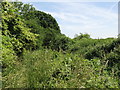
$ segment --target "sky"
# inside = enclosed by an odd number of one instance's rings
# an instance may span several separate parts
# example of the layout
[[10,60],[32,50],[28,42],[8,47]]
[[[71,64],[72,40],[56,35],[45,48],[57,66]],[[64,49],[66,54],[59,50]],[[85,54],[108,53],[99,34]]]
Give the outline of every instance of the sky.
[[118,2],[27,2],[33,5],[37,10],[43,11],[52,15],[57,21],[60,27],[61,33],[62,33],[71,38],[74,38],[75,34],[83,33],[87,33],[90,34],[91,38],[97,38],[95,39],[102,38],[117,37],[118,33]]

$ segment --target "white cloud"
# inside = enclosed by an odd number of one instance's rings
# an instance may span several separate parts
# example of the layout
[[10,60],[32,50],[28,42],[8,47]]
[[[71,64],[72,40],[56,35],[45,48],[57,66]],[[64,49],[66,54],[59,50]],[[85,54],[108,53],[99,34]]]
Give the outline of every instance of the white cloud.
[[91,34],[92,37],[94,38],[98,38],[98,37],[100,38],[113,37],[117,36],[118,31],[117,33],[118,27],[117,29],[118,21],[117,23],[118,19],[117,13],[115,13],[111,11],[115,6],[116,5],[111,6],[111,8],[110,9],[98,7],[90,4],[76,3],[63,3],[59,5],[61,6],[60,7],[58,11],[59,12],[47,12],[49,13],[57,19],[60,25],[62,32],[63,33],[72,38],[74,37],[74,34],[82,32],[82,33],[86,33],[84,32]]

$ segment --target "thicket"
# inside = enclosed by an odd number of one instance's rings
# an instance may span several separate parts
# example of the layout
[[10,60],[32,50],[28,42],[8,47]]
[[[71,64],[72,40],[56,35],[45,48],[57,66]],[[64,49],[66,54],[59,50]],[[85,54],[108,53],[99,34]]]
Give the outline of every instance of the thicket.
[[1,19],[2,17],[0,28],[2,28],[2,33],[0,37],[2,37],[2,46],[0,46],[2,49],[2,60],[1,58],[2,64],[2,87],[5,88],[119,88],[120,86],[120,79],[119,81],[120,75],[120,38],[93,39],[91,38],[89,34],[83,34],[81,33],[72,39],[68,37],[61,33],[57,21],[49,14],[36,10],[32,5],[28,4],[24,4],[21,2],[0,2],[1,9]]

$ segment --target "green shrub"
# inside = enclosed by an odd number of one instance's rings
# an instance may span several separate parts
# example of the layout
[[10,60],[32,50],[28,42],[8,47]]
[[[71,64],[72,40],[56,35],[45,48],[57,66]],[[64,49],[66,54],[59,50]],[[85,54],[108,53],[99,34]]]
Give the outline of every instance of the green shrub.
[[14,48],[12,44],[11,43],[10,44],[11,40],[9,36],[2,36],[2,67],[4,68],[8,66],[8,67],[12,67],[10,66],[13,65],[15,62],[17,58],[16,54],[13,49]]
[[[15,88],[26,88],[24,87],[31,88],[118,88],[118,79],[114,77],[114,73],[112,73],[110,74],[106,69],[107,65],[107,61],[103,66],[101,63],[99,59],[92,59],[91,61],[78,56],[77,54],[73,55],[68,53],[64,54],[61,52],[54,51],[46,49],[45,50],[41,50],[32,52],[26,52],[24,55],[24,59],[21,64],[20,64],[15,68],[12,71],[11,69],[11,73],[6,76],[3,80],[4,80],[4,87]],[[12,78],[9,77],[12,76]]]

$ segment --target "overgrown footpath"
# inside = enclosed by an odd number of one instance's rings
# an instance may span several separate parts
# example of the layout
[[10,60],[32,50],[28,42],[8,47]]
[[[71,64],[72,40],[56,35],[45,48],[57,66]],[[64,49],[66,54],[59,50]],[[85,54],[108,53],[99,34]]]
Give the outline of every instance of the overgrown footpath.
[[12,88],[19,88],[23,87],[30,88],[41,88],[39,87],[46,88],[53,88],[51,87],[60,88],[75,88],[73,87],[82,88],[118,88],[118,79],[119,78],[115,77],[114,67],[112,70],[114,70],[112,72],[108,72],[107,69],[108,65],[106,60],[105,64],[101,64],[100,59],[92,59],[91,61],[87,59],[85,59],[76,54],[77,55],[68,54],[70,53],[63,54],[62,52],[58,52],[46,49],[44,50],[40,50],[32,52],[28,52],[25,54],[24,55],[23,61],[19,62],[17,62],[15,66],[5,70],[5,73],[2,74],[6,76],[4,77],[3,78],[3,87]]
[[2,87],[5,88],[96,88],[94,89],[101,88],[120,88],[120,38],[93,39],[91,38],[89,34],[83,34],[81,33],[72,39],[62,34],[56,20],[49,14],[36,10],[32,5],[28,4],[24,4],[21,2],[1,2],[0,4],[2,8],[0,8],[2,12],[1,16],[2,18],[2,22],[0,26],[2,29],[2,35],[0,35],[2,38],[2,46],[0,46],[2,49]]

